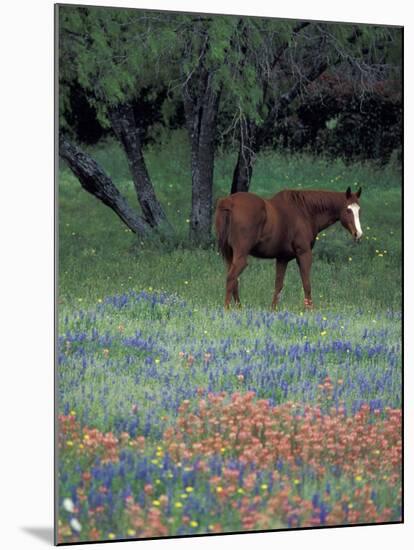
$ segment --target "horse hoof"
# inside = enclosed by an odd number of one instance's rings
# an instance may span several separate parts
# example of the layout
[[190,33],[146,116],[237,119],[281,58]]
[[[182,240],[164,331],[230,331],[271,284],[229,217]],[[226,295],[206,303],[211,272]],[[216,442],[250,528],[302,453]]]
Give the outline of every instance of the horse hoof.
[[304,305],[305,309],[310,310],[312,310],[314,307],[312,300],[306,299],[304,301]]

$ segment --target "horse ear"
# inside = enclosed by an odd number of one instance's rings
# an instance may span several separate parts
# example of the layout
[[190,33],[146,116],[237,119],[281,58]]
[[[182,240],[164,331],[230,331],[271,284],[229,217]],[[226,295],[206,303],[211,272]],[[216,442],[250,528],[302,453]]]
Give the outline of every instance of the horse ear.
[[351,187],[348,187],[346,191],[346,198],[350,199],[348,198],[350,198],[352,194]]
[[358,198],[360,197],[362,192],[362,188],[360,187],[357,192],[356,194]]

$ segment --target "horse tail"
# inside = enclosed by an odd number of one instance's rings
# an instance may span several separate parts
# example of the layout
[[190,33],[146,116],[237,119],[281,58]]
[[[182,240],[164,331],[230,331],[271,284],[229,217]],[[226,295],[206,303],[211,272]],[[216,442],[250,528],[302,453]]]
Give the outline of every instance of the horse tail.
[[233,250],[229,242],[229,234],[231,218],[231,203],[228,197],[220,200],[217,203],[215,219],[215,225],[218,242],[218,248],[222,256],[227,262],[231,262],[233,257]]

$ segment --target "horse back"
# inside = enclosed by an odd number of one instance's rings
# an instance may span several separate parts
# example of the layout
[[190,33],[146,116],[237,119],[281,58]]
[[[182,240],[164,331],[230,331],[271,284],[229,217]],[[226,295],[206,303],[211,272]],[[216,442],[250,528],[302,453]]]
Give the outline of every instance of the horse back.
[[221,204],[226,208],[229,208],[231,212],[231,218],[233,225],[237,226],[246,230],[248,229],[253,231],[263,224],[265,222],[266,212],[266,207],[265,200],[253,193],[247,192],[238,192],[226,198],[224,203]]

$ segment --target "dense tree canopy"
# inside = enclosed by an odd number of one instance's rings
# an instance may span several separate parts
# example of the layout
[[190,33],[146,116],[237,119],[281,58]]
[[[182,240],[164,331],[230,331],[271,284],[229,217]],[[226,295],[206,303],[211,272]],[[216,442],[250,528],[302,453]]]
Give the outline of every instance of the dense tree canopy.
[[211,225],[215,144],[220,140],[239,151],[234,173],[232,191],[248,190],[256,154],[263,146],[273,143],[281,128],[292,115],[301,116],[300,108],[311,99],[316,105],[318,93],[322,104],[327,96],[326,88],[317,85],[326,75],[334,85],[359,101],[378,92],[378,84],[400,79],[401,47],[401,29],[364,25],[293,21],[235,16],[219,16],[90,7],[61,6],[59,24],[60,128],[66,139],[74,139],[71,94],[74,87],[81,90],[102,126],[110,129],[120,142],[127,156],[144,223],[150,228],[170,228],[161,204],[157,200],[145,162],[142,144],[145,124],[135,106],[141,102],[156,103],[166,126],[182,110],[191,148],[192,199],[190,235],[196,243],[208,239]]

